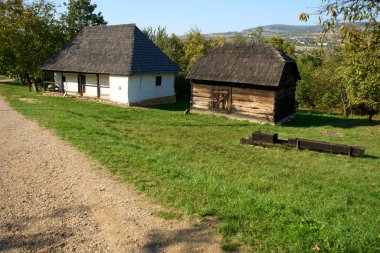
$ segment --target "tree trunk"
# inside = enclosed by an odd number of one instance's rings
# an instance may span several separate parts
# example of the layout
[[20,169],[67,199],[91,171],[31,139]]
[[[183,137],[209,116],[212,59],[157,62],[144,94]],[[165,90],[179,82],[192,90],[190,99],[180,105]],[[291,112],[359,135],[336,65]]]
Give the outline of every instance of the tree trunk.
[[347,118],[348,116],[348,110],[347,101],[347,97],[343,89],[341,89],[340,92],[341,99],[343,110],[343,116]]
[[369,123],[372,123],[372,120],[373,114],[370,113],[368,116],[368,119]]
[[343,104],[343,116],[347,118],[348,116],[348,112],[346,104]]
[[33,88],[37,93],[39,91],[37,85],[33,83],[33,82],[29,73],[26,75],[27,84],[28,83],[29,90],[31,93],[31,91],[32,86]]

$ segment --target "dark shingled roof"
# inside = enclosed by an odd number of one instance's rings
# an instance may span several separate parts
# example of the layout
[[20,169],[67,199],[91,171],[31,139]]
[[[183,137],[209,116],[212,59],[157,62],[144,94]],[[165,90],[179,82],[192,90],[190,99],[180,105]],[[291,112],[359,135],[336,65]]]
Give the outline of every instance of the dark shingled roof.
[[299,76],[295,60],[281,53],[273,47],[267,44],[256,44],[252,42],[241,42],[239,43],[227,43],[216,49],[198,60],[195,64],[193,68],[187,76],[187,79],[224,82],[250,84],[268,86],[279,86],[286,64],[292,65],[295,69],[296,78],[299,79]]
[[86,27],[70,42],[61,50],[40,67],[44,70],[70,72],[110,74],[132,75],[137,74],[177,73],[181,71],[176,64],[171,61],[149,38],[142,33],[136,25],[132,24],[127,25],[105,26],[92,26]]

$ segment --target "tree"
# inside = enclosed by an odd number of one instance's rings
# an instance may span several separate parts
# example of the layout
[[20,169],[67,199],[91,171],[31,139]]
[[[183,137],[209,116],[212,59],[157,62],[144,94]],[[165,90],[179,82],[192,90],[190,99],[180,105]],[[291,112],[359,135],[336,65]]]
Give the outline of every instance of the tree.
[[101,12],[94,13],[97,6],[96,4],[91,4],[91,0],[69,0],[68,4],[65,1],[64,5],[67,6],[67,11],[62,14],[61,19],[64,25],[65,31],[66,37],[67,35],[67,40],[74,38],[85,26],[89,26],[106,25],[107,23],[104,18]]
[[174,62],[183,69],[188,66],[185,66],[183,58],[184,54],[184,42],[180,39],[174,34],[169,37],[166,31],[166,28],[159,26],[156,30],[150,26],[142,30],[145,35],[171,59]]
[[[310,15],[319,15],[319,23],[323,25],[324,32],[331,30],[335,30],[339,27],[346,37],[349,38],[354,35],[359,33],[363,34],[368,32],[369,36],[364,40],[362,45],[366,47],[370,47],[379,43],[380,36],[380,32],[378,20],[378,17],[380,9],[380,4],[378,0],[322,0],[322,6],[313,13],[300,13],[299,19],[303,21],[307,21]],[[365,29],[362,31],[353,28],[349,23],[363,21],[366,23]]]
[[269,43],[281,52],[289,56],[294,57],[295,57],[295,45],[291,43],[287,42],[286,42],[279,36],[274,36],[269,39]]
[[263,32],[264,30],[262,26],[259,26],[255,28],[255,30],[250,33],[250,38],[255,42],[261,44],[259,43],[264,43],[265,41],[265,37],[264,39]]
[[184,70],[186,74],[187,73],[191,70],[193,66],[196,61],[210,51],[209,50],[209,49],[207,41],[199,29],[193,28],[186,34],[186,36],[184,42],[184,63],[186,67]]
[[209,45],[208,51],[210,51],[219,47],[226,43],[226,39],[225,36],[221,35],[219,36],[218,36],[214,39],[212,39],[208,41]]
[[142,30],[144,34],[158,46],[161,50],[165,52],[168,49],[169,45],[169,37],[166,31],[166,28],[164,27],[158,26],[158,28],[157,29],[153,29],[150,25],[150,27],[145,28]]
[[342,67],[340,72],[345,85],[345,90],[347,94],[347,97],[350,102],[352,111],[358,114],[364,115],[368,115],[369,121],[372,121],[372,116],[380,112],[380,46],[375,46],[370,49],[372,50],[361,50],[358,44],[364,43],[360,41],[356,43],[345,43],[343,49],[344,55],[345,57],[341,65]]
[[[380,4],[378,0],[322,0],[322,5],[313,15],[319,15],[319,21],[323,26],[325,32],[338,29],[342,32],[343,38],[340,54],[343,54],[342,60],[340,66],[330,71],[341,77],[339,85],[341,92],[343,89],[346,97],[348,107],[357,111],[361,114],[367,113],[370,121],[374,114],[379,112],[380,108],[380,79],[379,70],[380,64],[379,60],[380,44],[380,27],[378,21],[378,16],[380,9]],[[363,20],[366,24],[365,29],[360,29],[349,23]],[[310,14],[306,13],[301,13],[299,19],[307,21]],[[348,115],[347,110],[343,114]]]
[[304,53],[297,57],[297,64],[298,68],[301,78],[297,83],[296,94],[296,100],[299,105],[303,107],[309,107],[313,109],[320,105],[319,99],[323,91],[322,87],[317,84],[317,80],[315,77],[316,70],[322,65],[322,57],[319,51],[313,51],[311,52]]
[[246,42],[248,39],[249,38],[240,34],[236,34],[237,35],[233,35],[231,38],[231,39],[233,43],[240,42]]
[[45,62],[52,55],[63,45],[63,36],[59,24],[55,18],[56,13],[54,4],[43,0],[27,3],[20,0],[9,0],[0,2],[0,21],[1,25],[0,36],[0,70],[2,74],[19,78],[23,83],[28,73],[34,76],[34,81],[42,79],[42,71],[39,70],[39,66]]

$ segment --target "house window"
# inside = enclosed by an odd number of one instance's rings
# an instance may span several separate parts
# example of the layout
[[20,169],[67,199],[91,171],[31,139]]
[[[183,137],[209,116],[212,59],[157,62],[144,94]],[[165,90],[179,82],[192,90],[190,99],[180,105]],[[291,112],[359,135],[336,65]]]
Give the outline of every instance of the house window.
[[66,82],[66,76],[62,76],[62,81],[63,83]]
[[156,86],[161,86],[162,82],[162,76],[156,76],[156,83],[155,81]]

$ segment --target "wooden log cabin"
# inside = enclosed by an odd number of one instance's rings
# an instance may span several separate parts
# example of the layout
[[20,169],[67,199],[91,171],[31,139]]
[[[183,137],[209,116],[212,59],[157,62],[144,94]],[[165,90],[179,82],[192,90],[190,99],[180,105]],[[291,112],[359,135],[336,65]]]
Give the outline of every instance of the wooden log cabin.
[[256,44],[251,42],[249,43],[235,43],[231,44],[227,43],[201,58],[197,61],[187,77],[191,82],[191,90],[192,90],[190,111],[194,113],[211,113],[222,114],[232,118],[275,124],[280,124],[295,115],[295,93],[296,83],[300,78],[295,60],[283,54],[273,47],[266,44]]

